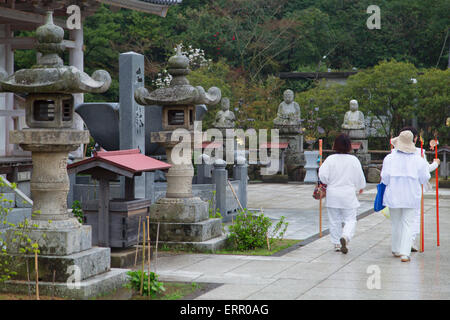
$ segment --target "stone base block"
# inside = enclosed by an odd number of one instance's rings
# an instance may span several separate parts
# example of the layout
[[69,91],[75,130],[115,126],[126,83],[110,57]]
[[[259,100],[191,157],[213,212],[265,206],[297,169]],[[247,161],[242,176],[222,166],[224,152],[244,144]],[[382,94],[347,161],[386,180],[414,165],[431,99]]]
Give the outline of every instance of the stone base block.
[[150,221],[155,222],[157,221],[162,222],[187,223],[194,223],[208,219],[209,215],[208,210],[208,203],[202,200],[198,197],[191,198],[161,198],[154,204],[150,206]]
[[[92,247],[91,226],[81,225],[79,223],[77,227],[70,227],[64,228],[59,225],[64,222],[55,221],[48,225],[55,224],[54,228],[48,226],[45,228],[40,227],[31,229],[28,233],[29,236],[33,241],[37,241],[39,245],[40,254],[45,255],[60,256],[64,256],[90,249]],[[11,227],[6,233],[7,239],[11,239],[16,238],[15,232],[18,230]],[[10,245],[7,249],[12,253],[19,253],[18,246]],[[32,220],[33,225],[36,222]]]
[[[52,256],[38,255],[39,280],[46,282],[53,282],[53,272],[55,272],[55,282],[65,282],[69,279],[78,276],[80,280],[84,280],[99,274],[107,272],[110,268],[110,248],[105,248],[96,247],[82,252],[64,256]],[[20,264],[17,270],[18,274],[14,278],[14,280],[28,280],[25,258],[27,258],[30,272],[30,277],[33,278],[35,273],[34,264],[34,255],[21,255],[19,260]]]
[[172,249],[179,249],[188,250],[196,252],[214,252],[221,249],[225,248],[227,240],[227,235],[223,235],[206,241],[198,242],[187,242],[165,241],[159,241],[158,246],[164,245],[165,246]]
[[[112,269],[107,272],[101,274],[76,283],[72,282],[67,283],[39,282],[39,291],[40,295],[61,297],[63,298],[82,300],[91,299],[114,291],[124,286],[128,280],[127,269]],[[29,286],[32,295],[35,295],[35,289],[36,283],[33,281],[29,282],[25,281],[11,280],[0,284],[0,292],[27,294]]]
[[274,175],[262,175],[262,180],[263,182],[272,183],[288,183],[288,175],[285,175],[278,174]]
[[[159,241],[192,242],[203,242],[222,235],[222,231],[221,218],[209,219],[199,222],[191,223],[176,223],[160,222]],[[152,241],[156,241],[157,229],[157,223],[150,223],[150,233]]]
[[368,153],[358,153],[354,154],[360,161],[362,165],[369,165],[371,161],[371,155]]
[[[136,259],[138,267],[142,262],[142,245],[137,245],[130,248],[121,249],[117,248],[111,249],[111,268],[128,268],[134,267],[135,261]],[[150,254],[150,258],[153,259],[153,253],[154,249],[151,246]],[[148,249],[146,246],[146,258],[147,260]],[[137,248],[137,260],[136,257],[136,246]],[[154,246],[154,243],[150,244]]]

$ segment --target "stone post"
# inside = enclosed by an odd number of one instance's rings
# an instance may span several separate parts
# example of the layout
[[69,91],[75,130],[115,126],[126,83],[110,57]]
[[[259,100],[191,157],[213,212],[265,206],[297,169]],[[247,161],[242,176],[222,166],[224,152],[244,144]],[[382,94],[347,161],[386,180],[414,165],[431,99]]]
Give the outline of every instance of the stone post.
[[226,204],[227,187],[228,173],[226,169],[226,162],[221,159],[217,159],[214,164],[214,168],[212,174],[212,183],[215,184],[216,192],[215,202],[215,206],[214,211],[217,207],[224,218],[227,214],[227,202]]
[[239,190],[238,194],[239,200],[244,209],[247,207],[247,188],[248,180],[247,182],[248,174],[248,166],[247,166],[245,158],[241,157],[238,157],[237,160],[233,173],[234,177],[235,180],[239,180]]
[[[134,98],[134,93],[136,89],[144,86],[144,56],[134,52],[127,52],[119,55],[119,79],[120,77],[119,90],[120,97],[119,104],[120,104],[119,115],[120,149],[122,150],[138,148],[145,155],[145,118],[144,107],[136,102]],[[145,176],[148,173],[144,173],[140,176],[135,177],[135,189],[134,193],[137,198],[145,198],[146,194],[145,187],[146,183]],[[124,189],[125,187],[124,179],[121,177],[121,188]],[[122,190],[123,196],[126,190]]]

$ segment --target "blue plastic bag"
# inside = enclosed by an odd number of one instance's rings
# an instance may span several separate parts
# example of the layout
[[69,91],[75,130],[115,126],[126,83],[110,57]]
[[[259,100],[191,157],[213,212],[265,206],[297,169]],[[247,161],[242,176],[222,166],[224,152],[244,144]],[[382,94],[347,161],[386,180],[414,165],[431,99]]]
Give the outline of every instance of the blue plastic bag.
[[374,203],[374,211],[377,212],[382,210],[386,207],[384,206],[383,205],[383,200],[384,194],[386,187],[386,185],[382,183],[379,183],[377,186],[377,192]]

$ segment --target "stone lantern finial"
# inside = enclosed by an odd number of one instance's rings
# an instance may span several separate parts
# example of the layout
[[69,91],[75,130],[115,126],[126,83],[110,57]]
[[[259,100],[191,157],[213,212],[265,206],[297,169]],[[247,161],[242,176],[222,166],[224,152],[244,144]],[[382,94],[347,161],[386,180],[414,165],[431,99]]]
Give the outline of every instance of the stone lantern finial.
[[58,26],[53,23],[53,11],[47,11],[46,23],[36,29],[36,38],[38,43],[36,47],[38,52],[42,53],[42,57],[38,58],[37,64],[46,67],[59,67],[63,66],[63,60],[58,55],[65,51],[65,47],[62,43],[64,36],[64,29]]

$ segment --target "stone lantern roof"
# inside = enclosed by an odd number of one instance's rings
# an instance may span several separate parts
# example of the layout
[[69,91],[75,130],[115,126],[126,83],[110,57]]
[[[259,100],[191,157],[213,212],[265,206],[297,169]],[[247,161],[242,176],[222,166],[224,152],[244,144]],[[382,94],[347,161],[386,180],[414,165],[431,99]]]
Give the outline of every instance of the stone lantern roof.
[[163,106],[168,105],[200,105],[198,104],[215,105],[221,100],[221,92],[219,88],[215,87],[211,87],[207,92],[200,86],[195,87],[191,85],[186,77],[189,73],[189,61],[187,57],[181,53],[181,46],[177,46],[176,54],[168,59],[168,72],[173,78],[168,88],[160,88],[150,93],[143,87],[137,89],[135,93],[135,99],[139,104],[146,105],[159,105]]
[[48,10],[45,24],[36,30],[36,38],[38,43],[36,48],[42,55],[31,69],[22,69],[16,72],[9,77],[5,77],[5,73],[0,73],[0,92],[31,93],[100,93],[104,92],[109,88],[111,81],[109,73],[103,70],[98,70],[93,73],[91,77],[82,71],[73,66],[64,66],[63,61],[59,55],[66,49],[62,43],[64,34],[63,29],[53,23],[53,12]]

